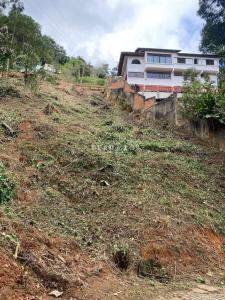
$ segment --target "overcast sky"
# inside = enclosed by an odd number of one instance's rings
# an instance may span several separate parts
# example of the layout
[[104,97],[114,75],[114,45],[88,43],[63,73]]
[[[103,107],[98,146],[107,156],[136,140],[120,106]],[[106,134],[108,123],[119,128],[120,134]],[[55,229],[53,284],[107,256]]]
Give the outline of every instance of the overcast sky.
[[41,24],[43,33],[52,37],[65,48],[68,54],[76,56],[81,55],[89,62],[96,64],[103,62],[107,62],[111,65],[116,65],[121,51],[134,51],[137,47],[168,48],[181,49],[185,51],[197,52],[200,40],[200,34],[202,26],[202,20],[197,16],[198,4],[198,0],[23,0],[25,7],[25,13],[30,15]]

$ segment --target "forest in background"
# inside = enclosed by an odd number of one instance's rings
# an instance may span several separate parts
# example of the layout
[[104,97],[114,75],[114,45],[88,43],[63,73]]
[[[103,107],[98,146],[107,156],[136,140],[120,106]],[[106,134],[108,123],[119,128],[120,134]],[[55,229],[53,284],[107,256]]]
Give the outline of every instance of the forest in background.
[[68,80],[72,80],[76,82],[97,84],[104,85],[105,79],[109,73],[109,68],[108,64],[102,64],[98,66],[94,66],[81,57],[69,57],[66,52],[67,51],[51,37],[42,34],[41,27],[33,18],[25,14],[24,13],[24,7],[22,2],[18,0],[0,0],[0,65],[1,71],[11,70],[27,70],[27,72],[33,72],[36,65],[44,66],[46,64],[54,65],[57,71]]

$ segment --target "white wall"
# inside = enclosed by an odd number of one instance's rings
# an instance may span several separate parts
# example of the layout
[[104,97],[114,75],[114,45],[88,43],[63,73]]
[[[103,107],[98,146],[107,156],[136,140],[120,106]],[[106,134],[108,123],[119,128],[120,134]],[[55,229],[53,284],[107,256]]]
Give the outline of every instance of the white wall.
[[[151,85],[172,86],[183,86],[184,81],[183,76],[174,76],[174,71],[183,71],[190,69],[196,69],[199,73],[203,71],[209,74],[211,82],[212,80],[216,86],[217,84],[217,75],[215,74],[219,72],[219,59],[214,59],[215,65],[210,66],[206,65],[206,58],[198,58],[198,65],[194,65],[194,57],[192,58],[186,57],[186,64],[180,64],[176,63],[178,57],[183,57],[178,55],[175,53],[171,53],[173,65],[163,64],[151,64],[147,62],[147,51],[144,57],[128,57],[127,62],[127,68],[126,72],[127,76],[127,82],[130,84]],[[171,79],[159,79],[147,78],[146,74],[146,70],[152,70],[161,72],[165,71],[167,72],[171,72]],[[128,76],[128,72],[144,72],[144,78],[134,78]],[[137,59],[142,63],[137,65],[132,63],[132,59]],[[204,80],[199,76],[200,81]],[[157,53],[162,55],[163,53]]]

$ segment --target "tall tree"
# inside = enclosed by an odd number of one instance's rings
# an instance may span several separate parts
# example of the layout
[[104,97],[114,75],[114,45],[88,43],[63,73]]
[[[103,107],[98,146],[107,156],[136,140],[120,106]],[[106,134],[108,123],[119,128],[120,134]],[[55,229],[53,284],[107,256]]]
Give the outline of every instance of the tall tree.
[[225,0],[200,0],[199,3],[200,5],[198,13],[200,17],[202,17],[206,22],[202,31],[202,38],[200,48],[203,52],[209,52],[221,54],[221,56],[225,56]]
[[63,47],[62,47],[55,42],[52,38],[45,35],[42,37],[41,46],[41,60],[44,65],[44,63],[48,63],[53,64],[51,63],[58,64],[65,64],[68,60],[68,56],[67,58],[66,52]]
[[25,9],[24,8],[22,1],[18,0],[0,0],[0,15],[4,13],[3,12],[6,8],[10,7],[11,10],[17,10],[21,12]]

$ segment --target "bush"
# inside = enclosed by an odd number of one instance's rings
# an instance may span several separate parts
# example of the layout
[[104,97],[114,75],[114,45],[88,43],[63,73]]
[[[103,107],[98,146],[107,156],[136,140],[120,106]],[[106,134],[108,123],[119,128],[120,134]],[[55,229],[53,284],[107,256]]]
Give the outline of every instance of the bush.
[[2,78],[0,82],[0,99],[1,97],[3,98],[7,97],[7,96],[19,98],[20,97],[20,93],[19,90],[17,90],[13,84],[8,81],[8,79],[4,78],[4,79]]
[[0,203],[8,202],[14,198],[16,193],[15,192],[15,183],[11,180],[8,177],[5,171],[5,170],[4,166],[0,163]]
[[107,80],[100,78],[94,77],[90,77],[86,76],[88,77],[81,77],[79,81],[81,82],[82,80],[82,83],[93,85],[99,85],[103,86],[105,85],[105,81]]
[[225,124],[225,85],[220,87],[218,90],[215,88],[211,82],[200,83],[199,81],[195,80],[185,84],[184,91],[181,101],[183,108],[183,113],[187,118],[191,120],[196,121],[200,119],[209,119],[214,120],[222,124]]

